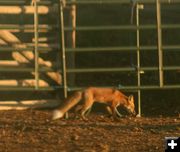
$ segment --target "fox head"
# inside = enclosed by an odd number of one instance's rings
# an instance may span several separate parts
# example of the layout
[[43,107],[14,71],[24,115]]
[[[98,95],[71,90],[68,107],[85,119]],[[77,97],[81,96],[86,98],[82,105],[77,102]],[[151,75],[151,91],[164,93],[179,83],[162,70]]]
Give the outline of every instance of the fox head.
[[135,117],[136,113],[135,110],[134,97],[133,95],[130,95],[127,100],[127,103],[126,108],[130,114],[134,115]]

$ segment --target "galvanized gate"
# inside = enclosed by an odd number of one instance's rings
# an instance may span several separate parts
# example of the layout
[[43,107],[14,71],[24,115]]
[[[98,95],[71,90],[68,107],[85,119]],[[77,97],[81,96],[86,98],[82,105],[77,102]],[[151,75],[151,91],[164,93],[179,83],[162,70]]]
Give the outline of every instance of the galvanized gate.
[[[167,32],[168,30],[169,34],[171,30],[179,31],[180,23],[175,16],[179,12],[180,4],[178,0],[137,0],[133,1],[121,0],[95,0],[91,1],[81,0],[69,0],[65,1],[61,1],[60,11],[61,21],[61,33],[63,73],[63,80],[64,96],[66,97],[68,91],[76,90],[82,88],[76,85],[73,88],[66,77],[70,74],[87,73],[98,73],[100,74],[104,72],[109,73],[118,72],[116,73],[121,73],[125,72],[127,76],[130,73],[134,73],[136,80],[136,84],[132,85],[123,85],[119,84],[111,86],[109,85],[106,87],[115,87],[124,90],[137,91],[138,95],[138,113],[141,117],[141,90],[150,89],[180,89],[180,81],[176,76],[177,80],[175,82],[171,82],[167,80],[166,75],[173,73],[179,76],[180,65],[178,61],[170,65],[167,60],[167,56],[169,56],[174,52],[178,57],[180,48],[178,41],[173,41],[175,34],[172,38],[168,38],[174,43],[168,43]],[[124,14],[124,18],[128,18],[130,22],[126,24],[112,25],[114,24],[106,25],[95,25],[87,26],[89,25],[82,26],[77,22],[77,27],[72,27],[65,25],[66,20],[64,16],[66,8],[73,5],[77,6],[77,13],[79,10],[79,14],[82,7],[89,6],[87,10],[91,7],[97,6],[114,5],[119,6],[119,9],[125,5],[130,15]],[[135,53],[136,62],[131,65],[124,67],[83,68],[71,67],[67,67],[67,63],[72,61],[67,59],[68,53],[79,53],[98,52],[102,52],[102,57],[104,52],[112,52],[110,51],[118,52]],[[70,32],[75,31],[78,38],[80,32],[85,31],[91,32],[106,31],[133,31],[131,33],[135,33],[135,39],[131,38],[131,34],[130,35],[130,40],[132,45],[107,46],[103,47],[99,46],[96,47],[86,46],[81,47],[77,46],[75,48],[66,46],[66,33]],[[155,60],[155,64],[149,65],[142,64],[142,54],[148,54],[148,52],[153,52],[154,55],[150,58],[157,58],[157,63]],[[144,76],[148,75],[148,72],[155,72],[155,75],[154,75],[156,83],[152,82],[147,84],[141,82]],[[152,44],[149,44],[145,41],[148,41],[147,36],[144,40],[146,33],[151,33],[151,35],[155,35],[155,37]],[[152,13],[153,22],[146,22],[146,13]],[[172,15],[174,10],[174,19],[166,19],[166,14]],[[79,16],[81,15],[77,15],[77,21]],[[89,82],[88,86],[92,84]],[[91,16],[91,13],[87,18]],[[101,15],[103,16],[103,12]]]
[[[137,92],[138,98],[138,112],[141,116],[141,91],[149,89],[180,89],[179,73],[180,69],[180,62],[178,59],[180,47],[179,43],[180,35],[179,31],[180,25],[178,18],[180,3],[178,0],[137,0],[133,1],[121,0],[56,0],[35,1],[35,6],[30,6],[31,1],[18,0],[14,1],[10,0],[0,0],[0,13],[1,17],[0,34],[1,53],[0,64],[1,77],[0,88],[1,91],[54,91],[59,88],[63,89],[64,98],[68,92],[92,85],[101,86],[97,82],[104,78],[96,77],[99,75],[105,76],[109,83],[102,83],[106,87],[114,87],[124,90]],[[107,58],[103,59],[102,67],[95,66],[99,59],[95,61],[88,59],[96,56],[108,56],[108,52],[112,55]],[[80,65],[79,61],[81,54],[85,54],[84,60],[86,60],[90,63],[94,63],[92,67],[88,66],[77,66],[76,64]],[[90,78],[87,79],[86,83],[79,85],[81,80],[86,78],[83,74],[94,75],[97,79],[95,83],[89,82]],[[113,75],[107,79],[107,75],[114,73],[121,77],[112,83],[109,81],[118,77]],[[108,59],[112,57],[120,63],[110,65]],[[102,42],[97,39],[103,37],[107,37],[107,42]],[[168,80],[168,76],[172,74],[175,75],[173,80]],[[112,34],[112,32],[123,36],[120,39]],[[86,32],[92,37],[88,38],[81,33]],[[99,21],[99,17],[102,17],[103,25]],[[114,10],[110,16],[108,16],[110,10]],[[109,18],[114,16],[116,19],[112,20]],[[122,8],[122,13],[118,10]],[[72,14],[76,10],[77,14]],[[92,18],[91,13],[95,13]],[[124,36],[127,40],[122,40]],[[123,56],[118,58],[118,54]],[[114,42],[115,38],[118,43]],[[152,75],[152,79],[148,79]]]

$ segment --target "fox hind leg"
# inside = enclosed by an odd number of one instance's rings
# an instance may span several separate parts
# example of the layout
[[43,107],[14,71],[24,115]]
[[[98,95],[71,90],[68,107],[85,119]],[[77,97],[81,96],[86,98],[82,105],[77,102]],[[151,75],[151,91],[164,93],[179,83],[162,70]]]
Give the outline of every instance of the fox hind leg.
[[82,105],[77,105],[75,109],[75,114],[74,118],[76,119],[79,118],[78,111],[79,113],[82,108]]
[[81,116],[84,120],[88,120],[87,119],[85,116],[86,112],[90,113],[87,111],[92,109],[91,108],[93,103],[93,102],[86,101],[81,110]]
[[[79,118],[78,113],[78,112],[82,111],[83,107],[83,105],[78,105],[75,109],[75,118]],[[87,114],[88,116],[91,111],[91,108],[90,108],[83,114],[87,116]]]

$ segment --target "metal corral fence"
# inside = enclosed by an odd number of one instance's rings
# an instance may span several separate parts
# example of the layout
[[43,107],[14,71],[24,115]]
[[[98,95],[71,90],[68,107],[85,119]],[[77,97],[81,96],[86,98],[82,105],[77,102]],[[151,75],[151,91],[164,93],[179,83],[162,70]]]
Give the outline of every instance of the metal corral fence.
[[[1,32],[2,34],[2,30],[11,30],[9,31],[18,30],[22,31],[29,30],[33,30],[34,40],[32,45],[27,45],[23,44],[17,39],[10,34],[6,33],[8,38],[10,38],[8,45],[5,46],[1,45],[0,50],[6,52],[8,51],[13,52],[20,52],[27,58],[28,55],[24,52],[29,51],[33,52],[33,67],[8,67],[0,66],[0,72],[30,72],[34,77],[35,85],[26,87],[24,86],[19,87],[5,86],[0,87],[1,90],[55,90],[62,87],[65,98],[67,95],[68,91],[73,91],[83,88],[76,85],[73,88],[67,77],[70,74],[74,76],[80,73],[110,73],[114,72],[119,73],[128,73],[133,72],[136,76],[136,81],[135,85],[121,85],[119,84],[111,86],[104,86],[107,87],[113,87],[124,90],[134,91],[138,93],[138,112],[141,116],[141,90],[152,89],[180,89],[180,83],[172,84],[166,83],[164,79],[164,73],[167,72],[171,73],[173,71],[178,72],[180,69],[180,65],[165,65],[164,63],[165,53],[174,51],[179,55],[180,44],[170,44],[163,41],[163,30],[180,30],[180,25],[179,20],[166,23],[162,23],[162,9],[165,5],[166,8],[176,7],[175,11],[179,11],[180,1],[178,0],[136,0],[132,1],[126,0],[62,0],[48,1],[35,1],[33,14],[34,24],[32,25],[0,25]],[[120,6],[127,5],[130,16],[127,17],[124,13],[125,18],[128,18],[129,22],[125,24],[107,25],[83,25],[85,26],[77,25],[75,19],[79,17],[75,15],[79,8],[78,6],[88,6],[103,5],[113,5]],[[122,52],[135,53],[135,63],[132,65],[122,67],[84,68],[77,68],[73,64],[68,67],[67,66],[70,62],[74,62],[73,56],[69,57],[69,54],[76,53],[85,53],[88,52],[110,52]],[[78,33],[84,31],[94,32],[103,31],[115,31],[119,32],[134,31],[131,33],[135,33],[135,39],[129,39],[129,41],[135,41],[134,45],[125,44],[127,45],[107,46],[99,46],[95,47],[87,46],[80,47],[76,46],[76,40]],[[54,51],[55,49],[47,46],[43,48],[39,43],[40,39],[39,32],[45,30],[53,30],[55,29],[59,36],[56,56],[57,56],[55,63],[61,65],[54,68],[50,66],[40,66],[40,55],[41,53]],[[59,25],[41,25],[39,21],[39,6],[50,6],[55,4],[58,7],[59,11],[55,12],[59,15],[55,15],[58,21]],[[42,73],[47,73],[52,78],[54,77],[54,73],[58,73],[62,75],[62,83],[58,79],[58,84],[54,85],[43,86],[39,85]],[[158,61],[156,65],[152,66],[142,66],[141,61],[142,61],[141,52],[154,51]],[[143,73],[154,71],[158,73],[157,80],[158,78],[158,84],[143,85],[141,81]],[[147,22],[145,25],[141,20],[143,12],[147,6],[154,7],[155,23]],[[151,30],[155,31],[156,37],[155,43],[145,45],[140,42],[144,40],[143,39],[141,34]],[[15,5],[20,6],[29,5],[31,1],[17,0],[0,0],[0,6],[8,6]],[[66,8],[72,8],[72,20],[70,25],[65,24],[65,20],[67,16]],[[67,33],[71,33],[71,46],[67,45]],[[10,41],[15,39],[15,44]],[[169,9],[170,12],[173,9]],[[32,59],[32,55],[29,60]]]
[[[110,5],[114,4],[117,5],[130,4],[132,8],[131,10],[131,24],[122,25],[113,25],[83,26],[79,26],[73,27],[65,26],[64,19],[64,1],[62,1],[60,11],[61,15],[61,35],[63,67],[63,81],[64,95],[67,96],[67,92],[70,91],[80,89],[79,87],[70,87],[67,79],[67,75],[73,73],[85,73],[120,72],[118,73],[124,72],[128,73],[131,72],[135,72],[137,75],[137,81],[136,85],[130,86],[123,85],[111,86],[109,87],[115,87],[124,90],[132,90],[137,91],[138,95],[138,112],[141,116],[141,90],[150,89],[180,89],[180,84],[169,84],[165,83],[164,76],[164,72],[180,71],[180,65],[166,65],[163,63],[166,52],[176,51],[177,55],[179,53],[180,47],[179,43],[173,44],[164,43],[162,33],[166,30],[180,29],[180,24],[177,19],[174,23],[162,23],[162,7],[171,8],[171,6],[177,5],[175,9],[170,9],[167,11],[178,10],[180,1],[176,0],[137,0],[133,1],[123,0],[74,0],[70,1],[66,0],[66,5],[77,5],[75,6],[84,5]],[[75,31],[78,36],[78,32],[85,31],[97,32],[98,31],[110,31],[108,30],[119,31],[124,31],[133,30],[136,34],[136,45],[132,46],[128,45],[129,46],[90,47],[78,47],[72,48],[66,47],[65,42],[65,33],[69,31]],[[136,66],[122,67],[98,68],[67,68],[66,64],[71,61],[66,60],[68,53],[73,52],[102,52],[101,51],[112,52],[110,51],[125,52],[136,52]],[[142,51],[146,52],[154,50],[154,54],[156,54],[158,61],[157,65],[153,66],[141,66],[141,61],[142,59],[140,55]],[[141,75],[150,71],[154,71],[158,72],[158,79],[159,83],[155,85],[145,85],[141,84]],[[145,33],[149,30],[155,30],[157,35],[156,44],[145,45],[141,45],[141,33]],[[146,10],[146,7],[149,6],[154,8],[154,12],[156,19],[156,23],[150,23],[144,24],[141,22],[141,17],[143,13],[143,9]],[[135,19],[135,23],[132,23],[132,19]],[[127,18],[126,14],[123,15]]]

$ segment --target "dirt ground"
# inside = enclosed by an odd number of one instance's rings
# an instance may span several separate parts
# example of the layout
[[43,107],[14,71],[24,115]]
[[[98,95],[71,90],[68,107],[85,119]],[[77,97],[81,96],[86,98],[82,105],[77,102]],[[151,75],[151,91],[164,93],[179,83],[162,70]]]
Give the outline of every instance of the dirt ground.
[[165,145],[165,137],[170,136],[180,136],[180,118],[178,115],[173,117],[162,117],[150,118],[144,117],[138,118],[126,117],[116,121],[104,114],[91,113],[88,117],[89,118],[87,122],[80,119],[74,119],[73,120],[71,116],[68,120],[63,119],[55,121],[51,121],[52,111],[28,110],[23,111],[0,111],[0,151],[5,152],[74,152],[141,152],[151,151],[154,152],[159,152],[164,151]]

